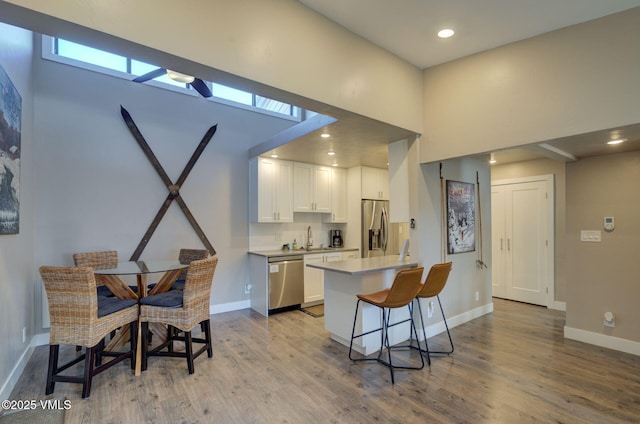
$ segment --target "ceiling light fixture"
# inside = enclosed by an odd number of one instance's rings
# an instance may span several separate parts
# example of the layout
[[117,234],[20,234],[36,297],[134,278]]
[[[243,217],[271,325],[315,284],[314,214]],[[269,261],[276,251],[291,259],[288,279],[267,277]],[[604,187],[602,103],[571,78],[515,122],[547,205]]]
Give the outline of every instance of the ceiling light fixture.
[[335,155],[335,152],[334,151],[330,151],[329,150],[328,155],[333,156]]
[[278,158],[278,155],[277,154],[273,154],[272,153],[271,158]]
[[607,142],[607,144],[612,145],[614,145],[622,143],[626,141],[626,139],[617,139],[615,140],[611,140]]
[[332,166],[336,167],[339,165],[337,163],[333,163]]
[[452,29],[448,28],[440,30],[437,34],[439,38],[448,38],[452,37],[455,33],[456,32]]
[[321,137],[324,138],[329,138],[330,136],[330,134],[326,133],[321,134]]
[[491,164],[495,164],[497,162],[495,158],[494,153],[492,153],[491,152],[490,157],[489,163]]
[[167,69],[167,76],[171,79],[175,81],[187,84],[194,82],[195,78],[195,77],[185,74],[174,71]]

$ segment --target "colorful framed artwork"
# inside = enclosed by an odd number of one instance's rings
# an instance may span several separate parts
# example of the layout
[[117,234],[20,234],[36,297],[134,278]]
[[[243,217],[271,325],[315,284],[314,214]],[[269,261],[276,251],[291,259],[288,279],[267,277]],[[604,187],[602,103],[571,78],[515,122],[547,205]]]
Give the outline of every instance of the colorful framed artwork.
[[447,252],[450,254],[469,252],[475,250],[475,184],[447,180],[446,184],[447,202]]

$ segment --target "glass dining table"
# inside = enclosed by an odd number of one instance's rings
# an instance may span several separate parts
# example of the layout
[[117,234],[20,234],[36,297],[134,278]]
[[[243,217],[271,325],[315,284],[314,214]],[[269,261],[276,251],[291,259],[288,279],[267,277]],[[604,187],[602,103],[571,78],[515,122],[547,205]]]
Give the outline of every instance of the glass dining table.
[[[137,261],[119,262],[116,268],[98,269],[94,270],[94,275],[100,275],[100,279],[111,291],[115,296],[121,299],[138,299],[146,296],[168,291],[175,281],[189,265],[176,260],[141,260]],[[147,275],[156,273],[163,273],[163,275],[151,291],[147,294]],[[136,275],[137,285],[137,292],[134,292],[119,276],[131,276]]]
[[[119,262],[115,268],[97,269],[93,272],[115,296],[121,299],[136,299],[168,291],[176,280],[189,265],[176,260],[138,260],[140,261]],[[125,344],[130,338],[129,327],[123,327],[109,343],[105,350],[112,350]],[[135,375],[141,375],[141,338],[137,337]],[[147,292],[147,275],[159,273],[163,274],[153,288]],[[150,326],[150,330],[162,340],[166,337],[166,328],[160,324]],[[137,286],[137,291],[133,291],[125,281],[120,276],[136,276]],[[138,335],[141,335],[141,324],[138,320]]]

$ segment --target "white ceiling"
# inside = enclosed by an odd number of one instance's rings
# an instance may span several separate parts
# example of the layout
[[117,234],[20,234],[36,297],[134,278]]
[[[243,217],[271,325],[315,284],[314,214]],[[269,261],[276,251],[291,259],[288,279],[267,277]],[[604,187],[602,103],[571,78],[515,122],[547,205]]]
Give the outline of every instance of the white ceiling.
[[[388,0],[297,0],[305,5],[377,45],[420,68],[425,68],[561,28],[573,25],[635,7],[640,6],[640,0]],[[386,147],[389,140],[382,124],[359,117],[348,120],[341,120],[327,128],[318,130],[277,149],[280,158],[325,164],[337,163],[345,167],[360,165],[386,167]],[[578,158],[603,153],[601,140],[610,138],[610,129],[582,136],[579,140],[558,140],[545,142],[552,148],[522,148],[494,153],[500,163],[521,161],[546,156],[568,160],[566,156],[554,151],[560,149]],[[615,151],[640,149],[640,126],[630,126],[622,130],[629,141]],[[454,37],[444,40],[438,38],[435,33],[446,26],[456,30]],[[332,133],[331,140],[320,139],[319,134],[325,131]],[[326,154],[329,148],[337,153],[332,158]]]
[[[422,69],[555,30],[591,20],[635,7],[640,6],[640,0],[393,0],[298,0],[303,4],[377,45]],[[442,28],[453,28],[457,33],[449,39],[440,39],[435,35]]]

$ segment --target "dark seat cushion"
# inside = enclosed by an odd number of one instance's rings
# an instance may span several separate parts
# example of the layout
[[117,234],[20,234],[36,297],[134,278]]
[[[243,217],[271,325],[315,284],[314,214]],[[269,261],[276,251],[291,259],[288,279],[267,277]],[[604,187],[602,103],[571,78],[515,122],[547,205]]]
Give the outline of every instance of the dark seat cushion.
[[172,308],[179,307],[183,305],[183,292],[179,290],[171,290],[166,292],[155,295],[145,297],[139,300],[142,305],[156,306]]
[[134,299],[119,299],[115,297],[98,296],[98,318],[100,318],[119,311],[125,309],[134,305],[138,302]]
[[[169,290],[184,290],[185,283],[185,279],[177,279],[170,288]],[[149,291],[153,289],[157,284],[158,283],[152,283],[147,286],[147,288]]]
[[113,294],[107,286],[97,286],[97,295],[100,296],[104,296],[106,297],[113,296]]
[[179,279],[175,281],[170,290],[184,290],[185,284],[185,280],[183,279]]

